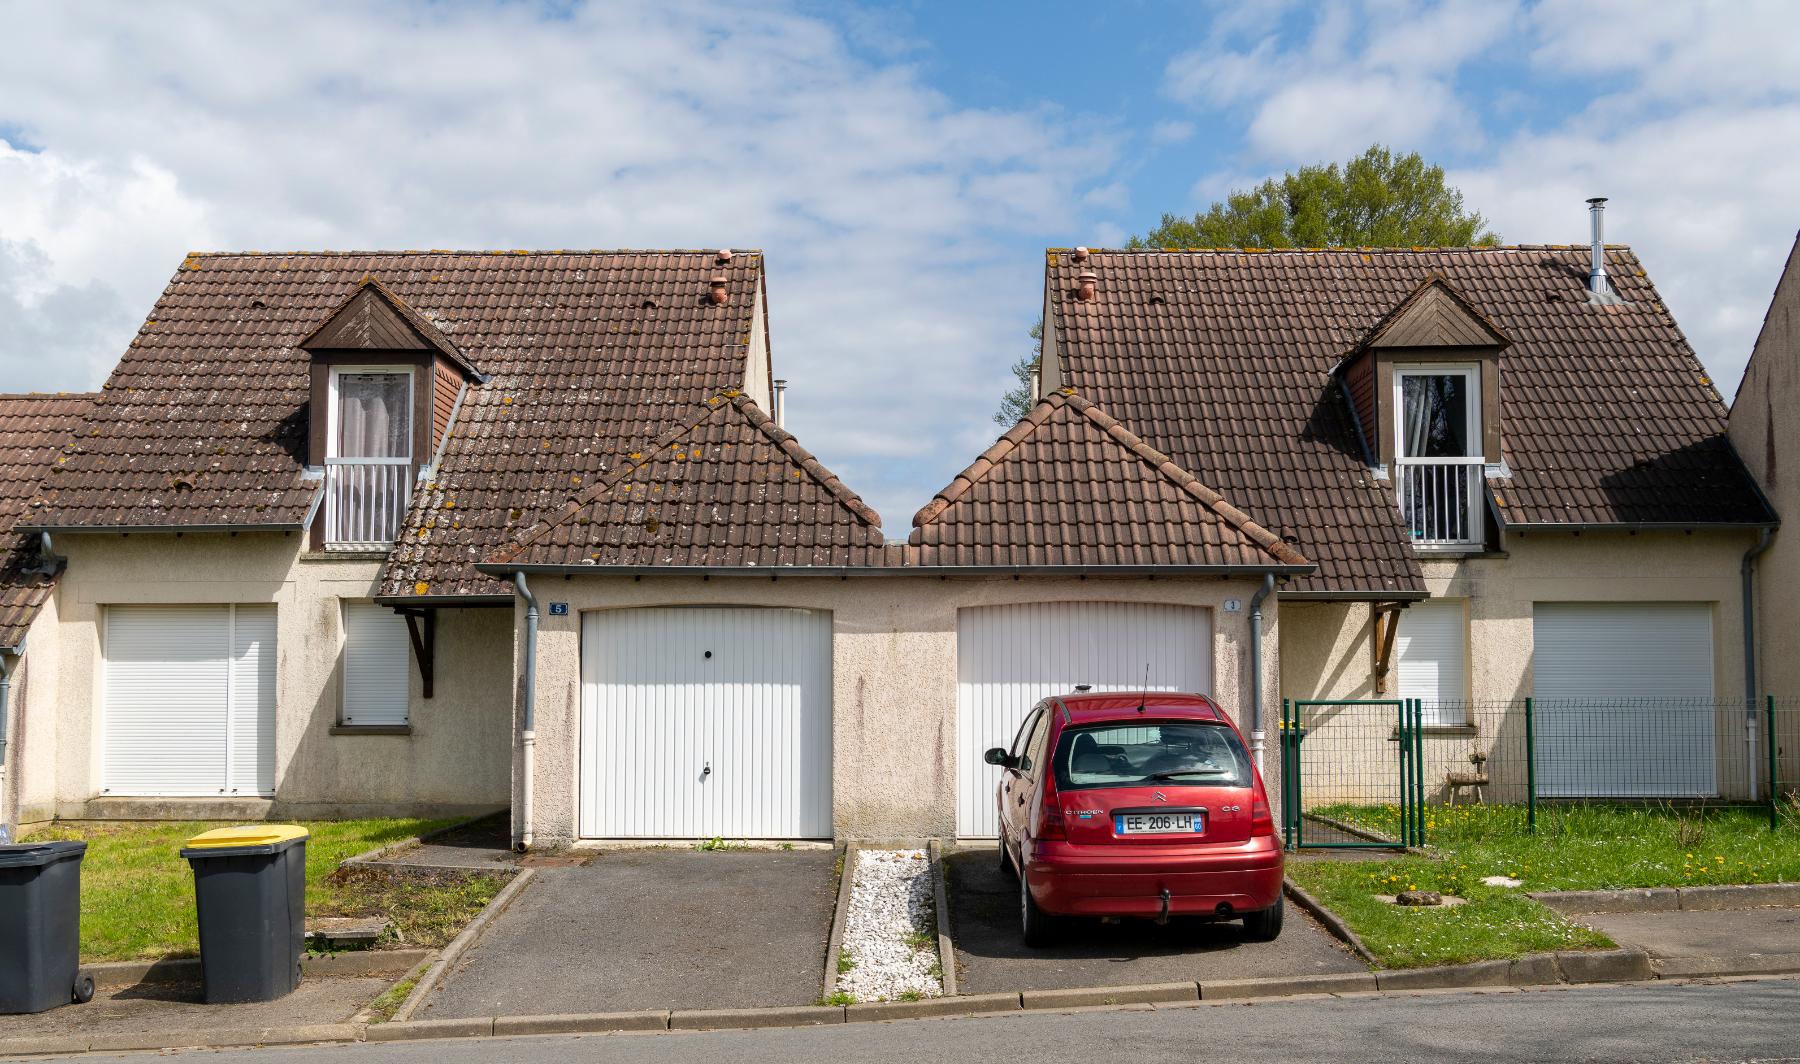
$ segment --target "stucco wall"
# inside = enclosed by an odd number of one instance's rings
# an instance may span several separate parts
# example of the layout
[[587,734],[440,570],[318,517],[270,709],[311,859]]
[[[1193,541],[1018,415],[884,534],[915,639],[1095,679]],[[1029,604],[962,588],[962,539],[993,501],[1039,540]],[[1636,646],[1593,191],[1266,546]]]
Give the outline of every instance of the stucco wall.
[[0,787],[0,820],[27,825],[50,819],[54,812],[58,711],[57,701],[60,647],[56,638],[58,620],[55,596],[46,601],[29,629],[12,676],[7,716],[8,740],[4,785]]
[[340,707],[341,600],[372,598],[382,564],[376,560],[301,556],[301,537],[275,533],[181,535],[62,534],[54,548],[69,560],[58,589],[55,801],[61,816],[207,813],[205,801],[101,799],[102,728],[100,719],[103,609],[114,604],[275,603],[277,610],[276,794],[273,801],[212,802],[220,816],[301,816],[451,814],[503,807],[508,799],[511,614],[506,608],[444,610],[438,619],[434,698],[422,699],[419,673],[409,660],[411,735],[331,735]]
[[[537,736],[533,827],[537,846],[569,842],[576,833],[579,756],[581,614],[594,610],[667,605],[779,606],[830,611],[833,631],[833,750],[834,832],[839,839],[889,839],[952,836],[956,827],[957,611],[963,607],[1065,600],[1164,603],[1207,607],[1214,613],[1213,694],[1234,715],[1249,703],[1249,601],[1258,584],[1247,580],[938,578],[911,576],[860,577],[844,580],[822,577],[614,578],[581,576],[572,580],[538,577],[532,584],[543,611],[538,647]],[[1278,629],[1272,600],[1265,609],[1265,704],[1274,707]],[[567,616],[549,616],[552,601],[571,604]],[[1265,776],[1278,794],[1271,754],[1265,758]],[[1222,610],[1227,598],[1239,599],[1239,612]],[[1266,720],[1273,726],[1273,708],[1265,708]]]
[[[1800,656],[1792,652],[1793,633],[1800,630],[1800,525],[1800,439],[1800,328],[1800,269],[1792,258],[1777,287],[1730,413],[1730,436],[1736,448],[1787,527],[1776,532],[1770,547],[1759,559],[1756,579],[1759,685],[1764,691],[1800,699]],[[1800,789],[1800,712],[1789,712],[1782,721],[1787,725],[1782,740],[1784,786]]]
[[[1714,695],[1721,703],[1716,730],[1723,749],[1720,780],[1728,790],[1743,779],[1742,710],[1731,704],[1743,692],[1742,630],[1738,564],[1753,532],[1514,533],[1509,536],[1504,557],[1428,560],[1422,567],[1432,597],[1466,599],[1468,612],[1467,698],[1492,705],[1472,711],[1472,729],[1429,729],[1425,738],[1426,784],[1433,799],[1444,797],[1444,776],[1448,771],[1469,772],[1471,751],[1491,754],[1492,800],[1517,800],[1523,797],[1524,723],[1516,705],[1532,694],[1533,611],[1537,602],[1701,602],[1713,605]],[[1280,693],[1291,699],[1364,699],[1397,696],[1397,678],[1392,676],[1385,696],[1374,690],[1371,611],[1368,603],[1284,602]],[[1346,770],[1338,787],[1313,786],[1335,777],[1324,769],[1307,779],[1307,801],[1352,800],[1375,784]]]

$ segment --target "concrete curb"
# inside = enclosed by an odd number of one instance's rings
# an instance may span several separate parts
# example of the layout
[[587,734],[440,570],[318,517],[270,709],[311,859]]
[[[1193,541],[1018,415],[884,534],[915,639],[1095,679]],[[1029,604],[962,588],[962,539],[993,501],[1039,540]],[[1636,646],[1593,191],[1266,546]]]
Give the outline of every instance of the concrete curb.
[[1800,973],[1800,954],[1767,954],[1736,957],[1691,958],[1687,957],[1653,958],[1651,964],[1659,979],[1667,979],[1730,976],[1788,974]]
[[958,978],[956,967],[955,952],[950,930],[950,915],[945,865],[940,841],[934,838],[929,841],[928,850],[934,885],[934,898],[937,932],[937,941],[943,996],[954,997],[958,995]]
[[494,920],[506,910],[536,875],[532,868],[520,869],[514,877],[441,953],[438,958],[420,979],[390,1022],[407,1022],[430,993],[436,989],[452,964],[477,942]]
[[[326,954],[310,954],[302,959],[302,977],[321,978],[400,974],[408,972],[434,953],[430,950],[411,949],[407,950],[365,950]],[[197,982],[202,976],[201,961],[196,957],[132,962],[106,962],[84,965],[83,969],[92,973],[98,987],[134,986],[143,983]]]
[[1301,908],[1319,922],[1327,931],[1346,945],[1363,961],[1373,967],[1379,967],[1379,963],[1352,929],[1339,917],[1301,887],[1290,877],[1284,877],[1283,885],[1285,894]]
[[1527,896],[1564,915],[1583,915],[1597,913],[1622,913],[1731,910],[1764,907],[1800,906],[1800,883],[1759,884],[1610,890],[1537,892]]
[[829,999],[837,992],[838,962],[853,886],[856,858],[859,848],[855,841],[846,842],[838,891],[827,946],[822,983],[821,1000]]
[[367,1041],[384,1042],[480,1037],[773,1028],[1001,1014],[1032,1010],[1107,1008],[1179,1007],[1226,1001],[1372,993],[1407,993],[1427,990],[1484,989],[1558,984],[1604,983],[1800,973],[1800,954],[1715,958],[1683,958],[1653,961],[1639,949],[1583,953],[1569,952],[1423,969],[1011,992],[848,1005],[704,1010],[654,1010],[637,1012],[400,1021],[366,1026],[354,1023],[191,1032],[180,1046],[163,1045],[150,1033],[0,1039],[0,1057],[175,1048],[223,1048],[260,1045]]

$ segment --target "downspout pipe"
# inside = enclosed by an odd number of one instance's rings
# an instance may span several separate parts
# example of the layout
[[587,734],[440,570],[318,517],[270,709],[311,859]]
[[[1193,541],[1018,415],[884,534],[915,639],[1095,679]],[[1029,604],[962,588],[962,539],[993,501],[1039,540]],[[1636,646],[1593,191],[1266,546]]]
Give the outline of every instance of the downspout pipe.
[[1759,789],[1757,748],[1758,732],[1755,611],[1754,598],[1754,580],[1757,560],[1772,544],[1772,529],[1760,528],[1758,541],[1743,555],[1740,569],[1743,621],[1745,697],[1749,795],[1753,801],[1757,796]]
[[1262,719],[1264,699],[1262,665],[1263,616],[1262,607],[1265,600],[1274,590],[1275,578],[1274,573],[1266,573],[1262,584],[1251,600],[1250,617],[1250,657],[1252,702],[1250,715],[1252,758],[1255,765],[1262,766],[1265,743],[1265,733]]
[[[9,719],[10,691],[12,678],[18,659],[14,653],[0,651],[0,804],[5,801],[5,789],[7,738],[10,724]],[[0,845],[12,842],[16,834],[16,809],[8,804],[0,813]]]
[[524,685],[522,697],[520,743],[522,775],[517,848],[522,851],[529,850],[533,843],[533,800],[535,756],[535,700],[537,641],[539,622],[538,602],[529,587],[526,575],[522,572],[514,572],[514,585],[526,605],[526,630],[524,650]]

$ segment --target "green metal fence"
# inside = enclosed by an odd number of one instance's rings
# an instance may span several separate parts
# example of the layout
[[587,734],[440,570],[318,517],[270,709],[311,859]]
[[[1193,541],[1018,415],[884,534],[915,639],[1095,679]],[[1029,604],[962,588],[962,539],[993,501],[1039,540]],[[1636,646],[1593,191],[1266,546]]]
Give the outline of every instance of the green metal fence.
[[1283,701],[1280,744],[1284,841],[1291,847],[1422,845],[1436,810],[1468,803],[1513,808],[1525,828],[1535,831],[1544,807],[1572,803],[1607,803],[1763,807],[1771,830],[1800,823],[1800,699],[1765,696],[1756,699],[1600,698],[1479,702],[1407,699]]

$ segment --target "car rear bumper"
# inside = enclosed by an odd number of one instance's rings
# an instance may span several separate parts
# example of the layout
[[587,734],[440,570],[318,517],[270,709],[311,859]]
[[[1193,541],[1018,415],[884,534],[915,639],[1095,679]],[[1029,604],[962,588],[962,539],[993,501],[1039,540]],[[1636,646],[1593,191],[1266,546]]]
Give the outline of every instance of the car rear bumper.
[[1208,852],[1120,854],[1116,848],[1038,842],[1027,863],[1027,875],[1034,900],[1047,912],[1062,915],[1155,917],[1162,913],[1162,891],[1168,890],[1170,915],[1215,915],[1223,904],[1238,914],[1266,909],[1277,903],[1282,889],[1284,858],[1275,838],[1264,836],[1241,845]]

